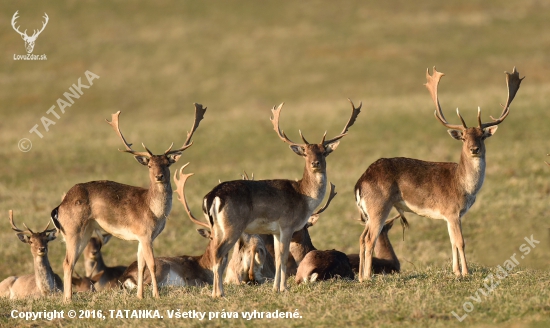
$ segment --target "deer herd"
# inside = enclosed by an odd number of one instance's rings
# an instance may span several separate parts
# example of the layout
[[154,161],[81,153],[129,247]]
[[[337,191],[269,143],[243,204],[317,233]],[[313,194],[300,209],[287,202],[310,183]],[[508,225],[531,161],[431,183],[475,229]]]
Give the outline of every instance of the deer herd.
[[[510,106],[523,80],[515,69],[506,75],[508,97],[499,118],[483,124],[479,107],[477,127],[468,127],[457,109],[461,124],[448,124],[440,105],[437,90],[442,74],[433,67],[433,74],[426,73],[426,84],[436,108],[435,118],[447,128],[452,138],[463,142],[459,163],[431,162],[403,157],[379,159],[369,166],[354,187],[355,201],[365,228],[359,239],[359,254],[345,254],[336,250],[317,250],[313,245],[309,232],[336,195],[335,186],[328,182],[326,157],[334,151],[356,121],[362,106],[356,107],[350,99],[351,114],[341,133],[327,141],[325,134],[319,143],[309,143],[300,131],[302,143],[292,142],[280,127],[279,121],[283,104],[273,108],[271,121],[276,134],[296,154],[304,159],[303,177],[299,180],[284,179],[256,180],[244,174],[242,180],[221,182],[203,197],[202,208],[205,221],[197,219],[190,210],[185,195],[185,185],[192,173],[184,173],[185,164],[173,174],[177,196],[191,222],[202,227],[196,231],[209,241],[203,255],[186,255],[170,257],[154,257],[153,242],[165,228],[173,204],[170,168],[193,143],[191,139],[204,117],[207,108],[195,103],[195,120],[182,147],[173,150],[171,145],[163,154],[155,155],[144,145],[145,152],[134,151],[119,128],[120,110],[108,121],[124,145],[124,152],[132,154],[138,163],[148,167],[150,183],[148,189],[110,181],[92,181],[73,185],[50,215],[55,228],[34,232],[23,223],[25,231],[15,225],[13,211],[9,210],[9,221],[18,238],[29,245],[34,259],[34,274],[8,277],[0,283],[0,296],[11,298],[39,297],[63,291],[65,301],[71,301],[73,291],[98,291],[115,288],[137,289],[137,298],[143,298],[144,284],[151,284],[153,297],[159,298],[159,286],[213,286],[212,297],[224,297],[223,284],[264,283],[273,279],[273,291],[280,292],[287,290],[287,279],[293,275],[297,284],[339,277],[353,279],[356,274],[360,282],[371,279],[372,274],[400,273],[400,264],[389,239],[388,232],[399,218],[404,228],[408,225],[404,212],[411,212],[428,218],[446,220],[448,228],[455,276],[464,276],[468,273],[461,219],[474,203],[485,178],[485,139],[492,136],[509,114]],[[127,266],[108,267],[100,251],[112,237],[138,242],[137,261]],[[53,272],[48,259],[48,243],[56,238],[60,233],[65,241],[66,253],[63,263],[63,280]],[[79,276],[73,269],[82,252],[85,259],[85,277]],[[393,207],[399,215],[387,219]],[[329,195],[325,205],[319,208],[329,188]]]

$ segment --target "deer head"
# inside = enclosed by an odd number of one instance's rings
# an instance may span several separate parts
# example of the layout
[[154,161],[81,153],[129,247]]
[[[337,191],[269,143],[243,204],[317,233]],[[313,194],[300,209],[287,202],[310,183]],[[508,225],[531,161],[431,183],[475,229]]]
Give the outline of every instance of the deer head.
[[195,120],[193,125],[191,131],[187,133],[187,138],[182,147],[178,149],[172,150],[173,142],[170,146],[162,155],[154,155],[143,143],[142,145],[147,152],[138,152],[131,149],[132,144],[127,142],[121,132],[119,126],[119,119],[120,111],[112,115],[112,119],[109,123],[108,119],[106,121],[115,131],[122,141],[125,147],[125,150],[118,150],[132,154],[139,163],[149,168],[150,181],[158,183],[170,183],[170,174],[169,167],[181,157],[183,151],[193,145],[191,139],[200,122],[203,118],[207,108],[205,108],[200,104],[195,104]]
[[20,240],[22,242],[30,245],[33,257],[42,257],[47,256],[48,250],[48,243],[56,238],[56,229],[48,229],[50,223],[49,222],[45,229],[41,232],[36,233],[31,230],[24,224],[23,224],[26,230],[22,230],[16,227],[14,223],[13,216],[13,212],[11,209],[9,212],[9,218],[11,226]]
[[434,66],[432,75],[430,75],[428,69],[426,73],[427,83],[425,84],[429,91],[436,108],[434,114],[440,123],[449,128],[448,133],[455,139],[463,142],[463,152],[472,157],[484,157],[485,153],[485,147],[484,140],[494,134],[498,128],[498,124],[502,123],[509,113],[509,107],[515,96],[519,88],[523,78],[519,78],[519,74],[514,66],[512,73],[505,72],[508,91],[508,98],[505,105],[500,104],[503,108],[501,115],[498,119],[491,118],[494,122],[484,123],[481,122],[481,110],[478,106],[478,126],[468,128],[457,107],[457,115],[461,121],[461,125],[453,125],[448,123],[444,116],[439,103],[437,92],[438,84],[444,73],[438,72]]
[[362,103],[356,108],[351,100],[348,99],[352,107],[352,113],[350,118],[346,125],[340,134],[329,140],[325,140],[326,132],[324,134],[321,142],[317,144],[311,144],[308,142],[300,131],[299,132],[304,144],[293,143],[280,128],[279,125],[279,119],[281,110],[284,103],[282,103],[276,108],[272,108],[273,117],[271,119],[274,129],[282,141],[288,144],[293,151],[298,155],[304,157],[306,164],[306,168],[316,173],[326,173],[326,163],[325,159],[330,153],[336,149],[339,143],[339,140],[347,134],[347,130],[353,125],[360,112],[362,105]]
[[49,16],[45,13],[43,17],[45,20],[41,29],[39,30],[34,30],[33,35],[29,37],[26,33],[27,29],[23,32],[19,32],[19,26],[16,27],[16,21],[18,17],[19,19],[18,12],[17,10],[16,12],[12,18],[11,24],[13,28],[16,32],[20,34],[25,43],[25,47],[28,54],[32,53],[35,45],[35,42],[37,38],[42,32],[46,26],[49,20]]

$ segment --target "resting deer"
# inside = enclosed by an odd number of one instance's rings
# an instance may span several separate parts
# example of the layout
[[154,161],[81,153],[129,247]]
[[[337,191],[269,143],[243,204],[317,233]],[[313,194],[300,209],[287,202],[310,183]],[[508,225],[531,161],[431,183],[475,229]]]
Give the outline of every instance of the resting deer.
[[239,284],[248,283],[256,283],[261,284],[266,282],[268,278],[273,278],[264,275],[264,266],[268,252],[266,248],[263,240],[259,235],[243,233],[234,246],[234,250],[226,271],[224,282],[227,283]]
[[313,246],[308,230],[308,228],[314,225],[318,220],[320,215],[329,205],[332,200],[336,195],[334,185],[331,183],[329,198],[324,206],[311,215],[308,221],[304,227],[293,234],[290,245],[290,251],[294,258],[298,266],[295,280],[297,284],[304,282],[329,279],[338,276],[342,278],[354,279],[354,275],[349,260],[345,254],[336,250],[326,250],[322,251],[318,250]]
[[[396,219],[400,218],[403,226],[408,228],[408,223],[406,219],[400,215],[398,215],[390,219],[386,220],[384,227],[383,227],[375,246],[374,251],[374,255],[372,259],[372,268],[374,274],[385,274],[400,273],[400,262],[396,255],[388,235]],[[360,265],[360,261],[359,254],[346,254],[350,262],[352,270],[355,274],[358,274]],[[361,220],[364,224],[365,222],[362,217]]]
[[12,276],[5,279],[0,283],[0,296],[12,299],[17,299],[29,297],[35,298],[48,295],[63,290],[61,278],[53,272],[48,259],[48,243],[56,238],[56,229],[48,229],[50,222],[42,232],[33,232],[24,224],[26,230],[22,230],[16,227],[13,218],[13,211],[9,210],[9,219],[12,228],[21,242],[29,244],[34,261],[34,274],[19,276]]
[[128,267],[122,266],[108,267],[104,262],[101,250],[104,245],[108,243],[112,236],[111,234],[98,234],[98,237],[91,237],[83,252],[84,253],[86,277],[95,277],[95,287],[96,291],[103,291],[101,290],[116,288],[120,286],[119,279]]
[[333,139],[325,140],[325,135],[319,144],[309,144],[301,134],[304,144],[293,143],[279,128],[279,117],[283,104],[273,108],[273,126],[280,139],[290,145],[291,149],[306,161],[302,179],[298,181],[288,180],[240,180],[224,182],[218,185],[203,198],[203,211],[212,229],[212,255],[214,263],[213,269],[214,275],[213,297],[223,297],[222,275],[227,265],[227,254],[243,232],[255,234],[274,234],[276,270],[273,289],[277,292],[286,290],[286,266],[292,234],[303,227],[313,212],[320,204],[325,194],[327,181],[325,157],[335,150],[341,138],[345,136],[348,129],[355,121],[361,106],[355,108],[352,103],[352,114],[343,131]]
[[72,279],[73,291],[78,292],[94,292],[98,291],[96,290],[95,286],[94,286],[101,277],[103,273],[104,272],[101,272],[95,276],[93,277],[81,277],[76,271],[74,272],[76,276],[75,278],[73,275]]
[[[56,226],[62,233],[66,241],[66,256],[63,264],[64,270],[64,297],[66,301],[71,301],[71,276],[75,264],[94,231],[100,228],[120,239],[139,241],[137,256],[138,269],[137,298],[143,298],[143,274],[146,263],[150,272],[155,272],[155,267],[153,249],[153,241],[163,230],[172,206],[172,191],[169,167],[179,159],[183,151],[192,145],[191,138],[203,117],[206,109],[199,104],[195,104],[195,120],[191,130],[187,135],[187,139],[181,148],[172,151],[172,145],[161,155],[155,155],[143,145],[147,152],[137,152],[133,150],[122,134],[119,128],[119,119],[120,111],[112,115],[112,122],[107,121],[125,145],[125,152],[132,154],[139,163],[149,168],[150,185],[148,189],[132,186],[110,181],[94,181],[75,185],[68,191],[61,204],[52,211],[52,218]],[[152,283],[154,298],[159,298],[157,283],[153,274]]]
[[[449,133],[454,139],[464,142],[459,163],[428,162],[409,158],[382,158],[373,163],[359,179],[355,187],[356,202],[363,216],[368,220],[360,239],[360,258],[359,281],[371,278],[372,254],[377,238],[392,207],[396,208],[399,213],[410,212],[433,219],[442,219],[447,221],[453,256],[453,271],[457,276],[469,274],[464,250],[465,245],[462,233],[461,220],[468,210],[473,205],[484,180],[486,163],[485,158],[485,140],[493,135],[509,113],[509,107],[517,92],[522,81],[514,67],[513,74],[505,72],[508,89],[508,98],[500,117],[489,123],[482,123],[480,109],[478,108],[478,126],[468,128],[457,108],[457,113],[461,121],[462,125],[453,125],[448,123],[442,112],[437,93],[438,82],[443,75],[434,68],[433,75],[426,73],[427,80],[426,84],[436,108],[435,115],[438,121],[448,128]],[[460,271],[458,260],[458,255],[462,266]]]
[[[160,286],[200,286],[212,284],[214,275],[212,271],[213,263],[211,255],[213,242],[210,241],[204,253],[198,256],[190,256],[186,255],[173,257],[159,257],[155,258],[156,268],[156,278]],[[260,272],[263,263],[261,263],[262,255],[266,253],[265,248],[262,248],[263,244],[258,237],[244,234],[240,239],[232,260],[236,263],[231,265],[233,277],[230,281],[239,283],[250,281],[255,281],[262,282],[263,278]],[[197,229],[200,235],[206,238],[211,239],[210,227],[205,223],[198,220],[194,217],[189,208],[185,196],[184,188],[187,180],[192,174],[182,174],[186,164],[180,170],[175,173],[174,178],[177,188],[178,200],[182,203],[189,218],[192,222],[208,229]],[[137,275],[137,263],[133,262],[128,268],[121,278],[124,286],[131,289],[135,287]],[[151,283],[151,277],[147,272],[144,276],[144,283]]]
[[[308,229],[317,223],[321,213],[324,212],[336,194],[331,183],[331,191],[327,203],[312,215],[305,226],[301,230],[294,232],[290,246],[290,253],[299,265],[297,269],[295,280],[298,284],[302,282],[330,279],[332,277],[339,276],[343,278],[353,278],[359,267],[359,258],[358,254],[347,254],[334,250],[317,250],[313,244]],[[394,221],[401,216],[397,216],[386,222],[375,248],[376,257],[373,258],[373,269],[375,273],[388,273],[399,272],[400,268],[399,261],[388,238],[388,233],[392,226]],[[403,224],[407,226],[407,221],[403,218]]]

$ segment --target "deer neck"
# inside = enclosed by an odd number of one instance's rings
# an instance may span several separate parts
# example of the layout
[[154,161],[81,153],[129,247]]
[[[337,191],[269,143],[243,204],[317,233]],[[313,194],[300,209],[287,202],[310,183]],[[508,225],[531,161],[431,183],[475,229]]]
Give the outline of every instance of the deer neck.
[[170,182],[159,183],[151,180],[151,184],[148,193],[148,199],[149,207],[153,214],[159,219],[163,219],[167,218],[171,210],[172,206],[172,190]]
[[212,249],[212,240],[208,245],[203,256],[202,254],[198,260],[198,262],[199,266],[203,272],[208,278],[211,284],[212,282],[213,284],[214,274],[212,270],[212,269],[214,265],[214,261],[212,255],[215,250]]
[[320,205],[326,193],[327,179],[326,171],[320,172],[313,172],[313,170],[309,169],[306,164],[302,178],[299,182],[300,193],[307,198],[310,212],[310,214]]
[[35,274],[35,279],[37,287],[43,295],[45,295],[55,290],[55,276],[51,267],[47,256],[36,256],[34,260]]
[[462,151],[460,162],[458,168],[458,181],[464,190],[466,194],[471,195],[475,195],[481,188],[484,181],[486,164],[485,159],[485,154],[478,157],[473,157],[468,154],[467,155],[467,151]]
[[309,233],[306,227],[294,233],[291,241],[289,250],[295,260],[298,267],[300,263],[306,255],[308,253],[316,249],[312,243]]
[[101,254],[99,254],[95,256],[95,260],[91,259],[86,259],[85,262],[85,269],[86,275],[87,277],[91,277],[106,269],[106,266],[104,262]]

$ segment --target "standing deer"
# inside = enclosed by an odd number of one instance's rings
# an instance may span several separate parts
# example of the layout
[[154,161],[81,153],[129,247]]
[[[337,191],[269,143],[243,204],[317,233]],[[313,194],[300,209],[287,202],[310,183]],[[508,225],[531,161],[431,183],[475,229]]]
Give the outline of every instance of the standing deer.
[[[156,269],[155,274],[160,286],[198,286],[209,285],[213,283],[214,274],[212,270],[213,264],[212,251],[213,243],[210,241],[204,253],[198,256],[191,256],[185,255],[173,257],[159,257],[155,258]],[[229,281],[238,283],[250,281],[262,282],[263,278],[260,272],[263,265],[262,261],[265,257],[266,251],[262,241],[258,236],[243,234],[240,239],[230,265],[232,269]],[[175,172],[174,178],[178,200],[182,203],[189,218],[192,222],[207,229],[196,229],[200,235],[211,240],[210,228],[207,224],[196,219],[191,212],[186,201],[184,189],[186,181],[192,174],[183,174],[183,170],[189,164],[185,164],[180,170]],[[133,262],[121,277],[121,281],[125,287],[131,289],[135,287],[137,279],[137,263]],[[144,283],[151,283],[151,274],[144,274]]]
[[[137,152],[131,149],[131,144],[126,141],[119,128],[119,119],[120,111],[112,115],[112,122],[107,121],[112,127],[123,142],[126,149],[122,151],[132,154],[139,163],[149,168],[150,185],[148,189],[132,186],[110,181],[94,181],[75,185],[68,191],[61,204],[52,211],[52,218],[55,225],[62,233],[66,241],[66,256],[63,264],[64,270],[64,300],[71,301],[71,277],[75,264],[94,231],[100,228],[120,239],[139,241],[137,256],[138,267],[137,298],[143,298],[143,273],[146,265],[151,273],[155,272],[155,266],[153,250],[153,241],[163,230],[172,206],[172,191],[169,167],[179,159],[183,151],[192,145],[191,138],[203,117],[206,109],[199,104],[195,104],[195,120],[191,130],[187,135],[187,139],[181,148],[172,151],[173,144],[161,155],[155,155],[143,145],[147,152]],[[157,283],[154,274],[152,274],[153,297],[159,298]]]
[[286,266],[292,234],[303,227],[313,212],[320,204],[325,195],[327,181],[325,157],[335,150],[340,140],[355,121],[361,107],[356,108],[350,100],[353,109],[349,120],[340,134],[333,139],[325,140],[326,132],[319,144],[309,144],[300,132],[304,144],[293,143],[279,128],[279,118],[283,103],[272,110],[273,116],[272,121],[274,129],[281,140],[290,145],[291,149],[306,161],[302,179],[297,181],[289,180],[240,180],[223,182],[215,187],[203,198],[203,211],[212,229],[212,249],[214,280],[212,297],[223,297],[222,275],[227,265],[227,254],[243,232],[258,234],[274,234],[274,241],[276,270],[273,290],[277,292],[286,290]]
[[83,252],[85,261],[85,265],[86,277],[98,277],[95,279],[95,289],[98,291],[119,287],[119,279],[128,267],[122,266],[108,267],[105,263],[101,251],[102,247],[109,242],[112,236],[111,234],[102,234],[98,233],[98,237],[91,237]]
[[[522,80],[514,67],[512,74],[505,72],[508,90],[508,98],[500,117],[489,123],[482,123],[480,109],[478,108],[478,126],[468,128],[457,109],[462,125],[452,125],[448,123],[443,114],[438,100],[437,89],[439,81],[444,74],[437,71],[434,66],[433,75],[426,73],[427,81],[426,85],[436,106],[435,115],[438,121],[448,128],[449,133],[454,139],[464,142],[459,163],[428,162],[409,158],[382,158],[373,163],[359,179],[355,187],[356,201],[360,211],[367,221],[365,228],[360,238],[360,257],[359,280],[371,279],[372,254],[377,238],[392,207],[396,208],[399,213],[410,212],[433,219],[442,219],[447,221],[453,256],[453,270],[456,276],[469,274],[464,249],[465,245],[462,233],[461,220],[468,210],[473,205],[484,180],[486,163],[485,158],[485,140],[493,135],[509,113],[509,107],[517,92]],[[459,270],[458,255],[462,266]]]
[[0,283],[0,297],[8,297],[11,299],[17,299],[31,297],[35,298],[48,295],[63,290],[61,278],[53,272],[48,259],[48,243],[56,238],[56,229],[48,229],[50,222],[42,232],[35,233],[24,224],[26,230],[22,230],[16,227],[13,220],[13,211],[9,210],[9,218],[12,229],[16,232],[17,237],[24,243],[29,244],[34,261],[34,274],[21,276],[12,276],[5,279]]

